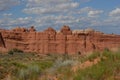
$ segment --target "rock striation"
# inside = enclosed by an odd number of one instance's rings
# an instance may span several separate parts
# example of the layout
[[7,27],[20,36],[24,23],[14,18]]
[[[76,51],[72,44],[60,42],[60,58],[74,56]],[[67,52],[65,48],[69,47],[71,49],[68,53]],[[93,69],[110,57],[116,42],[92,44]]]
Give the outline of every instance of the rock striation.
[[115,48],[120,46],[120,35],[109,34],[105,34],[101,32],[93,30],[93,29],[78,30],[74,30],[72,31],[69,27],[69,26],[64,25],[59,32],[50,27],[47,29],[41,32],[37,32],[33,25],[30,29],[23,28],[19,27],[17,27],[11,30],[6,30],[0,29],[0,49],[2,48],[6,48],[6,50],[11,50],[9,49],[17,48],[22,50],[26,52],[35,52],[43,54],[55,53],[62,54],[66,53],[67,54],[73,54],[80,53],[78,54],[89,52],[96,50],[98,50],[100,51],[105,49],[106,48],[110,49]]

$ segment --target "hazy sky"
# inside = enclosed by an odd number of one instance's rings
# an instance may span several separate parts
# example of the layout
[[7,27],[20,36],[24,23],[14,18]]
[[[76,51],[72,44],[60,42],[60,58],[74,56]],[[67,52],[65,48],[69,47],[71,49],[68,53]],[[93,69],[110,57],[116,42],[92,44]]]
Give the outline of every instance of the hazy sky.
[[17,26],[28,27],[32,26],[33,24],[37,29],[38,30],[43,30],[48,27],[52,27],[56,29],[60,29],[62,25],[68,25],[73,29],[80,29],[91,28],[102,31],[108,33],[115,33],[120,34],[120,0],[0,0],[0,28],[12,28]]

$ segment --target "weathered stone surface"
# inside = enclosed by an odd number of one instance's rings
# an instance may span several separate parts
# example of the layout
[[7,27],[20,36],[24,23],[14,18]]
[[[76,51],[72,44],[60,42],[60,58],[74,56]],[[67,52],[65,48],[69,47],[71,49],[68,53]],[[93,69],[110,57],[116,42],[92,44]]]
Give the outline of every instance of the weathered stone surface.
[[5,48],[5,44],[2,36],[0,32],[0,47],[1,47]]
[[63,26],[61,30],[59,32],[50,27],[47,29],[41,32],[36,32],[35,28],[33,26],[29,29],[18,27],[14,29],[10,30],[4,30],[0,29],[0,48],[1,46],[0,50],[2,47],[6,47],[6,49],[11,50],[9,49],[17,48],[27,52],[37,52],[42,54],[55,53],[63,54],[65,53],[72,54],[81,53],[90,52],[96,50],[100,50],[100,51],[105,49],[106,48],[110,49],[115,48],[120,46],[120,35],[107,34],[101,33],[103,32],[96,31],[92,29],[78,30],[73,30],[73,31],[68,27],[70,26]]
[[1,34],[0,32],[0,52],[4,52],[7,51],[5,44],[5,43]]

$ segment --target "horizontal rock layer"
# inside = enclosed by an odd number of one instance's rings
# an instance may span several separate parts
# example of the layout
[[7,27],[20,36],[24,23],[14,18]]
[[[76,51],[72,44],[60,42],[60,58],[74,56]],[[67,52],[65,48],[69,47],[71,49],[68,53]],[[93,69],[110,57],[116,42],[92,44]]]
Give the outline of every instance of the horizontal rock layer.
[[65,54],[63,53],[74,54],[79,53],[79,54],[87,52],[92,52],[90,51],[98,50],[100,51],[105,49],[106,48],[111,49],[116,48],[120,46],[120,35],[109,34],[105,34],[101,32],[93,30],[94,29],[78,30],[73,30],[73,31],[68,27],[70,26],[63,26],[61,30],[59,31],[57,31],[50,27],[47,29],[41,32],[37,32],[34,28],[33,25],[30,29],[22,28],[18,27],[14,29],[10,30],[6,30],[0,29],[0,49],[4,49],[9,50],[15,48],[17,48],[27,52],[37,52],[43,54],[54,53]]

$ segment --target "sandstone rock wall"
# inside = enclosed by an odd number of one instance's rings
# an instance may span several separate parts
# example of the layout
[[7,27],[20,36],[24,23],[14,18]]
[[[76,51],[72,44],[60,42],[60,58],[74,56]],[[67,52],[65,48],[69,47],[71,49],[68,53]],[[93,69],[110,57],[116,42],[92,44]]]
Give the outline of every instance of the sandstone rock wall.
[[5,48],[5,44],[1,33],[0,34],[0,47]]
[[[36,31],[33,26],[29,29],[27,29],[18,27],[14,29],[10,30],[0,30],[2,37],[0,34],[0,47],[5,47],[5,45],[7,49],[10,49],[17,48],[27,52],[37,52],[42,54],[55,53],[63,54],[66,53],[70,54],[83,53],[92,51],[97,50],[102,50],[106,48],[110,49],[112,48],[119,47],[120,45],[120,35],[114,35],[104,34],[100,32],[92,30],[93,29],[88,29],[80,31],[79,30],[75,31],[73,31],[68,27],[70,26],[63,26],[61,30],[58,32],[52,28],[49,28],[41,32],[36,32]],[[4,40],[4,45],[3,43]],[[3,36],[3,40],[2,38]]]

